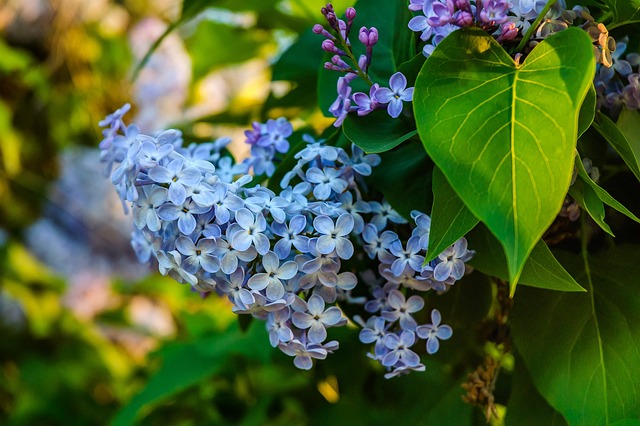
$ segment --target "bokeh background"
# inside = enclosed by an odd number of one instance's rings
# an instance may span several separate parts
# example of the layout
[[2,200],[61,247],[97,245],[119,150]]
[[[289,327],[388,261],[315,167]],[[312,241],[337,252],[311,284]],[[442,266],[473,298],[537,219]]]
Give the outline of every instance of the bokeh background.
[[[309,30],[320,19],[323,0],[0,0],[0,425],[139,424],[388,424],[399,419],[414,424],[445,419],[467,423],[475,415],[467,405],[453,413],[436,409],[460,398],[459,375],[428,364],[429,373],[389,380],[366,357],[355,328],[336,332],[342,349],[308,373],[294,369],[291,359],[269,346],[263,324],[238,322],[225,300],[203,297],[138,263],[129,245],[131,225],[108,180],[100,173],[98,120],[128,101],[133,105],[128,120],[153,133],[172,126],[183,131],[186,141],[208,141],[224,135],[233,137],[232,152],[238,160],[246,154],[243,132],[253,122],[286,115],[297,127],[310,126],[319,131],[331,124],[317,108],[316,72],[322,64],[321,38]],[[286,51],[296,39],[318,37],[317,49]],[[152,55],[143,61],[151,46],[163,37]],[[351,1],[333,2],[341,12]]]

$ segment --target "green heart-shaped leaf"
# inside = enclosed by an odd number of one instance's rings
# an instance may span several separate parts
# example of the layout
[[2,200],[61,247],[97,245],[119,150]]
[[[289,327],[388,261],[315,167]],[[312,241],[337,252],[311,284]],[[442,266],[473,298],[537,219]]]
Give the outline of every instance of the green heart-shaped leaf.
[[414,108],[418,130],[426,150],[473,214],[486,224],[504,247],[513,290],[529,253],[559,212],[571,179],[579,111],[595,72],[595,65],[590,38],[580,29],[571,28],[546,39],[536,47],[522,65],[516,64],[502,47],[489,35],[478,29],[470,28],[454,32],[441,42],[421,70],[415,85]]

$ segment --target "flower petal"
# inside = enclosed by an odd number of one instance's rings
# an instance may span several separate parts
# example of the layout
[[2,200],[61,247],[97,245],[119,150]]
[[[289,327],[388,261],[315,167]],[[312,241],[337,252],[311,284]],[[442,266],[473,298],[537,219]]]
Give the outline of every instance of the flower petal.
[[406,87],[407,83],[406,77],[400,72],[396,72],[396,73],[392,75],[389,81],[391,90],[392,90],[397,93],[399,93],[403,91]]

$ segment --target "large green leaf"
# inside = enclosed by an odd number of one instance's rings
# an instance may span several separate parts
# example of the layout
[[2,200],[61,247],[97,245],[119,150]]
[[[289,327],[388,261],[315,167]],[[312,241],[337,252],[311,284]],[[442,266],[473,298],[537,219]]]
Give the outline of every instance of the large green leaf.
[[609,29],[633,22],[640,22],[640,0],[603,0],[609,7],[613,15],[613,19],[612,23],[608,25]]
[[598,111],[592,126],[603,136],[616,151],[631,170],[640,182],[640,148],[637,141],[632,144],[622,132],[618,126],[605,115]]
[[[585,291],[557,260],[546,244],[541,240],[536,245],[527,260],[521,276],[521,283],[528,286],[566,292],[581,292]],[[508,271],[505,257],[499,243],[491,233],[484,226],[480,225],[467,235],[470,248],[477,252],[469,263],[485,274],[497,277],[504,280],[508,280]],[[516,287],[511,287],[511,295]]]
[[451,187],[440,170],[436,167],[433,171],[432,183],[433,197],[433,205],[431,213],[431,224],[429,236],[429,246],[425,261],[428,262],[432,260],[445,249],[472,230],[477,225],[478,220],[469,210]]
[[628,245],[618,247],[594,256],[580,256],[567,253],[561,258],[565,266],[587,290],[587,293],[556,293],[526,288],[521,289],[520,298],[516,299],[511,315],[512,331],[517,349],[522,356],[538,390],[552,406],[562,414],[570,425],[603,425],[626,419],[640,419],[640,326],[640,294],[638,286],[640,247]]
[[416,81],[414,103],[417,126],[426,150],[473,214],[487,225],[504,247],[507,258],[510,282],[516,284],[529,253],[559,212],[571,179],[579,111],[594,74],[595,66],[590,38],[581,29],[569,28],[538,44],[522,65],[518,65],[490,35],[478,29],[463,29],[453,33],[440,43],[423,67]]

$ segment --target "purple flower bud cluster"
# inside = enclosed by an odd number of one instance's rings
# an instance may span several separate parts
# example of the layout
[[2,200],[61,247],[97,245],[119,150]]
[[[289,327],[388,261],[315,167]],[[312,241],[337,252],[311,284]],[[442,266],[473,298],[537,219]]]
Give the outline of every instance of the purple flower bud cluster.
[[500,42],[514,39],[519,34],[510,14],[514,5],[510,1],[501,0],[411,0],[409,6],[410,10],[423,13],[412,18],[408,25],[411,30],[421,33],[420,38],[427,43],[423,49],[424,55],[428,57],[439,43],[449,34],[459,28],[475,25],[493,33]]
[[[323,35],[326,39],[322,43],[322,48],[327,52],[334,54],[330,62],[325,63],[325,68],[347,74],[338,79],[337,88],[337,98],[328,110],[337,118],[333,126],[340,127],[349,112],[355,112],[362,117],[376,109],[386,108],[391,117],[396,118],[402,113],[403,103],[412,101],[413,93],[413,88],[407,88],[407,81],[405,76],[399,72],[393,75],[390,80],[390,88],[380,88],[379,84],[374,84],[368,74],[368,70],[372,60],[373,48],[378,41],[379,35],[375,27],[368,28],[361,27],[358,34],[358,40],[365,46],[365,53],[356,60],[348,37],[356,12],[354,8],[348,8],[346,12],[347,23],[337,18],[332,5],[328,4],[321,10],[334,34],[319,24],[315,25],[313,31],[317,34]],[[368,94],[360,92],[353,93],[349,84],[359,76],[370,85],[370,89]]]
[[[279,194],[259,185],[248,188],[250,166],[257,174],[265,160],[264,151],[284,153],[288,150],[292,126],[284,119],[270,120],[265,124],[253,123],[253,130],[245,132],[254,156],[237,165],[221,152],[230,139],[225,138],[209,143],[184,145],[179,131],[168,130],[156,136],[142,135],[122,123],[122,115],[104,121],[104,125],[123,130],[102,146],[102,159],[124,204],[133,208],[134,227],[132,245],[141,261],[156,260],[161,274],[169,276],[203,294],[215,293],[229,299],[234,312],[265,320],[271,345],[294,357],[294,364],[301,369],[311,369],[314,359],[323,359],[339,347],[338,342],[328,340],[327,329],[345,325],[347,320],[338,304],[361,303],[367,312],[379,315],[385,337],[384,348],[375,352],[384,365],[396,372],[421,369],[409,349],[416,337],[426,339],[429,354],[437,351],[438,339],[447,339],[447,328],[434,319],[432,325],[418,326],[412,315],[423,307],[425,301],[415,293],[430,290],[443,291],[464,275],[466,262],[472,255],[463,239],[425,266],[423,253],[428,242],[429,217],[416,212],[411,238],[404,244],[397,235],[410,233],[406,221],[385,202],[363,200],[363,181],[381,161],[378,155],[367,155],[356,145],[348,152],[304,135],[307,146],[296,154],[297,164],[283,177]],[[379,264],[378,275],[388,283],[383,287],[373,286],[370,299],[350,295],[357,285],[356,271],[361,263]]]

